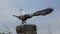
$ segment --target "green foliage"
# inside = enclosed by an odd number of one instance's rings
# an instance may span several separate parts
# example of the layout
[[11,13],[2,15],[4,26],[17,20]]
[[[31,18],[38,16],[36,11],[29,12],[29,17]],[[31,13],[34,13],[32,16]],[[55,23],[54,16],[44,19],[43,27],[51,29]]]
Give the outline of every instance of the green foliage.
[[1,33],[0,34],[13,34],[10,32],[6,32],[8,33],[3,32]]

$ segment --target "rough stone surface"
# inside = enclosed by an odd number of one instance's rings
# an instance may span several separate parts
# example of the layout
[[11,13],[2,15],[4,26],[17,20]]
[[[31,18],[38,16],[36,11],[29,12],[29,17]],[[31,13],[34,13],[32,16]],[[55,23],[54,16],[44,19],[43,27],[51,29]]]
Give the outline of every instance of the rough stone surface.
[[17,34],[37,34],[36,30],[37,32],[37,28],[36,25],[24,24],[26,25],[18,25],[16,28],[16,30]]

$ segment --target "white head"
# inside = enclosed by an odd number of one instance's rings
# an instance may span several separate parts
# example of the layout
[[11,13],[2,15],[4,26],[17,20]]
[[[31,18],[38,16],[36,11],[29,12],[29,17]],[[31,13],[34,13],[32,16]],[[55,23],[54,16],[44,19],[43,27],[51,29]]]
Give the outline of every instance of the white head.
[[18,10],[20,11],[22,15],[26,14],[23,10],[23,9]]

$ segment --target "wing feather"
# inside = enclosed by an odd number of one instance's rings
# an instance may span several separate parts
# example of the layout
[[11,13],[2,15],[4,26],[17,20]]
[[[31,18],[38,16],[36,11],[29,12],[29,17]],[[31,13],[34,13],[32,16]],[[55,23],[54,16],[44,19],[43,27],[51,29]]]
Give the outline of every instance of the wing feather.
[[40,10],[38,11],[33,13],[32,15],[34,16],[45,15],[49,14],[54,10],[51,8],[46,8],[48,9]]

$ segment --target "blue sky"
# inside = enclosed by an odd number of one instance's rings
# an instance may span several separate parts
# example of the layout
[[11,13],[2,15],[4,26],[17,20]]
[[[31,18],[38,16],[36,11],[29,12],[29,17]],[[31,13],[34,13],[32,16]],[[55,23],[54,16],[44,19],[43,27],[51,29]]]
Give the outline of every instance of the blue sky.
[[54,34],[60,34],[60,0],[0,0],[0,32],[2,32],[9,31],[4,27],[3,23],[4,24],[9,28],[12,33],[16,33],[12,31],[15,31],[15,27],[20,24],[21,24],[21,21],[11,15],[15,15],[13,14],[18,15],[20,15],[19,9],[21,9],[21,8],[27,13],[32,13],[38,10],[42,10],[49,7],[52,7],[54,10],[51,14],[44,16],[33,17],[32,19],[28,19],[27,22],[27,24],[36,24],[37,26],[37,30],[38,34],[48,34],[49,33],[48,30],[48,25],[49,23],[51,33]]

